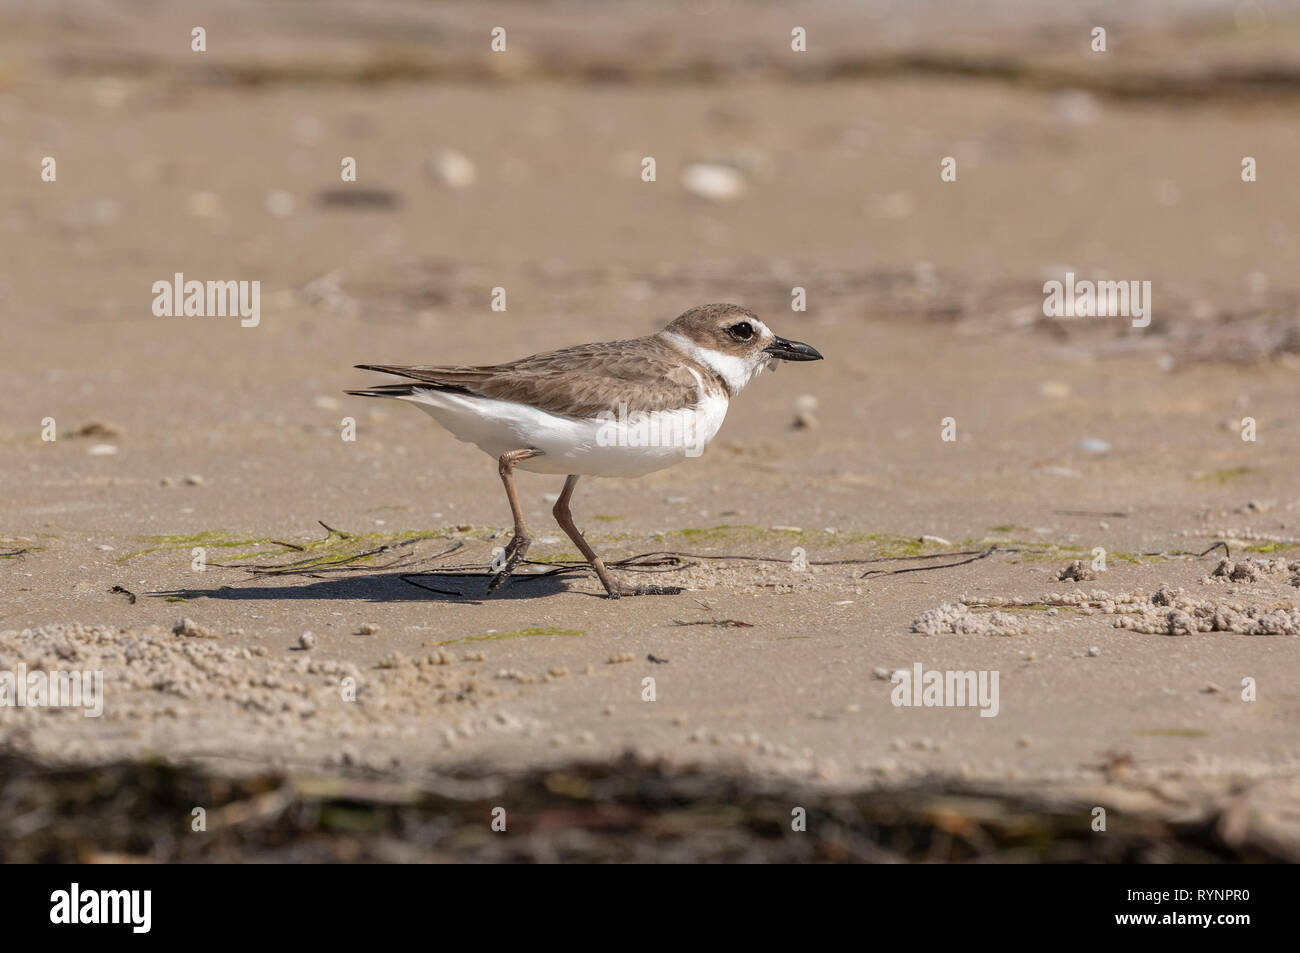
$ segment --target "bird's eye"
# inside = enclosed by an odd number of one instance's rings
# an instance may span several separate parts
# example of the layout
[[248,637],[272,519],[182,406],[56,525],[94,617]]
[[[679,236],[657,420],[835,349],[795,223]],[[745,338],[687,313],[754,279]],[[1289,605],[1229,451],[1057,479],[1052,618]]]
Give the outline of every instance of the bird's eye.
[[730,327],[728,330],[731,336],[738,341],[749,341],[754,335],[754,330],[751,324],[747,322],[741,322]]

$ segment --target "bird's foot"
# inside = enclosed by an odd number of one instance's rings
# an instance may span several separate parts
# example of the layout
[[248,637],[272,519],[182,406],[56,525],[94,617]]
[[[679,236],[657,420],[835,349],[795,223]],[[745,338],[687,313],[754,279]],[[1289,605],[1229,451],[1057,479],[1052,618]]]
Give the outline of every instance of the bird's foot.
[[508,545],[504,553],[505,562],[504,567],[493,576],[487,587],[487,592],[491,594],[505,584],[517,566],[523,559],[531,542],[530,537],[516,535]]

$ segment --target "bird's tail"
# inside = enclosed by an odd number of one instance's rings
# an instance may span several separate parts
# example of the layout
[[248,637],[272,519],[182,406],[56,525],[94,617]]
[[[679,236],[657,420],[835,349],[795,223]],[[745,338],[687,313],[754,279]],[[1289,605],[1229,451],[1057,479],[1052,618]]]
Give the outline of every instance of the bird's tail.
[[365,389],[347,390],[343,393],[356,396],[398,398],[411,396],[418,390],[417,385],[410,383],[395,383],[393,384],[378,385]]

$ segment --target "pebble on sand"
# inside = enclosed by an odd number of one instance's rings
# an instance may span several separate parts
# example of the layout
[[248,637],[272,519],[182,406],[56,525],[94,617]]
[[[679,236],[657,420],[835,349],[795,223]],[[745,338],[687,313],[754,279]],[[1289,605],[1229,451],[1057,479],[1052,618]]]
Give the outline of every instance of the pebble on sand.
[[795,414],[792,425],[796,429],[815,429],[821,424],[815,414],[818,407],[818,400],[814,395],[804,394],[795,398],[793,402],[793,409]]
[[178,622],[173,628],[173,633],[177,635],[196,638],[213,639],[221,638],[218,633],[199,624],[187,617]]
[[456,189],[463,189],[471,186],[476,182],[477,174],[475,165],[469,157],[449,147],[443,147],[434,151],[427,162],[427,170],[431,177],[440,184]]
[[301,634],[298,641],[300,648],[304,650],[311,650],[315,644],[315,638],[314,633],[307,631]]
[[713,201],[722,202],[734,200],[744,195],[746,188],[744,175],[737,168],[717,163],[694,163],[686,167],[682,174],[682,185],[690,193]]
[[791,425],[793,429],[800,430],[810,430],[817,429],[820,425],[820,420],[811,412],[804,411],[796,413]]

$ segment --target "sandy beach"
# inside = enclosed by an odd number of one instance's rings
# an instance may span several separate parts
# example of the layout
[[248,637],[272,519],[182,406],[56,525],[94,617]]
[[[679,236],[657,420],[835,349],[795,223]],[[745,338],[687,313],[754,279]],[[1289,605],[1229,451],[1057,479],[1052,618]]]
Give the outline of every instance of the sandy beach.
[[[0,7],[0,216],[4,374],[0,376],[0,670],[103,672],[103,714],[33,706],[0,710],[4,751],[53,769],[155,758],[228,776],[269,771],[425,786],[467,766],[499,774],[630,758],[839,794],[956,783],[1115,808],[1119,817],[1208,816],[1224,845],[1267,844],[1274,858],[1300,857],[1300,340],[1294,114],[1300,71],[1300,17],[1283,4],[1262,28],[1220,3],[1138,18],[1109,3],[1110,52],[1092,54],[1084,21],[839,2],[747,11],[739,3],[688,3],[657,17],[639,5],[373,4],[162,5],[146,22],[74,3]],[[735,301],[827,356],[751,382],[702,458],[635,481],[583,480],[573,501],[577,523],[609,562],[644,556],[624,577],[684,586],[682,595],[610,601],[550,516],[561,477],[519,476],[534,564],[489,598],[487,567],[511,526],[494,461],[409,407],[343,395],[374,380],[354,363],[491,363],[572,344],[650,334],[690,306]],[[1043,284],[1065,278],[1150,282],[1150,319],[1045,316]],[[192,280],[260,281],[260,318],[154,315],[152,286],[179,273]],[[892,673],[998,672],[998,708],[898,706]],[[682,179],[691,164],[728,169],[729,197],[703,195]],[[808,53],[790,51],[791,25],[807,27]],[[508,28],[508,52],[490,51],[490,28]],[[194,23],[205,23],[207,52],[189,49]],[[340,180],[343,157],[356,159],[357,182]]]

